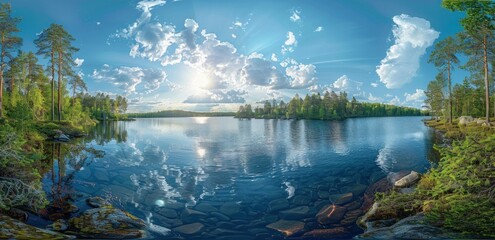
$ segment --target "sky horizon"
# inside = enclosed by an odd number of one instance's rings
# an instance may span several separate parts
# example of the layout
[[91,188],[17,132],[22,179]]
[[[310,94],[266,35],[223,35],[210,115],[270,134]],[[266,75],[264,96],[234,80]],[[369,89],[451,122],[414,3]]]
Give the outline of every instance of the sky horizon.
[[[461,30],[459,20],[463,15],[442,8],[440,0],[400,1],[315,1],[253,1],[147,0],[139,1],[105,0],[39,1],[17,0],[11,2],[13,16],[22,18],[19,36],[23,38],[23,51],[37,52],[32,40],[52,23],[61,24],[76,40],[73,45],[81,49],[74,56],[77,66],[76,71],[84,77],[90,93],[102,92],[112,95],[125,95],[129,100],[129,112],[147,112],[163,110],[218,111],[236,111],[241,104],[259,102],[272,99],[288,101],[297,93],[302,96],[315,92],[334,91],[345,91],[359,101],[376,102],[421,108],[425,98],[424,91],[437,72],[433,65],[426,62],[436,42]],[[462,82],[461,77],[454,77],[454,82]],[[41,64],[47,62],[39,56]]]

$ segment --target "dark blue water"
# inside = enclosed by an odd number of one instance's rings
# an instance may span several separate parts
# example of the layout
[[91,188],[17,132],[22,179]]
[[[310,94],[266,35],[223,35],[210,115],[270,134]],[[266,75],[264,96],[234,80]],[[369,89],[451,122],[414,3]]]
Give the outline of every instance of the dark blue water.
[[[68,191],[79,196],[102,196],[111,200],[114,204],[156,225],[171,229],[188,223],[199,222],[205,227],[197,233],[188,236],[174,231],[163,233],[152,230],[149,238],[161,238],[165,235],[193,239],[229,237],[266,239],[281,238],[282,234],[265,226],[284,217],[280,211],[303,205],[309,207],[309,213],[301,219],[289,219],[304,222],[306,228],[293,236],[299,236],[313,229],[342,226],[350,233],[347,237],[360,233],[359,229],[353,224],[336,223],[331,226],[322,226],[315,219],[315,215],[321,207],[332,202],[330,195],[354,191],[353,202],[362,203],[362,188],[393,172],[404,170],[426,171],[430,165],[428,158],[431,154],[433,134],[422,122],[420,117],[359,118],[340,121],[281,120],[241,120],[228,117],[208,118],[191,118],[139,119],[137,121],[102,124],[92,130],[86,144],[106,153],[104,157],[92,159],[79,164],[66,160],[63,176],[71,174]],[[270,201],[286,198],[290,205],[274,211],[269,206]],[[184,207],[198,210],[205,215],[191,216],[184,214]],[[48,174],[44,181],[47,188],[53,184],[52,174]],[[213,211],[229,218],[224,219]],[[83,209],[82,202],[75,203]],[[57,164],[54,171],[60,172]],[[293,199],[305,200],[299,203]]]

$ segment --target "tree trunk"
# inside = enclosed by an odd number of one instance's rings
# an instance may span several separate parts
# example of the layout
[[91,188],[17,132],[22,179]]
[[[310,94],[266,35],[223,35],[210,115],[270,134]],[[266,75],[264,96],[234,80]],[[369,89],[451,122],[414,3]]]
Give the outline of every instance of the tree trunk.
[[490,106],[489,97],[489,91],[488,72],[488,63],[487,40],[487,36],[485,35],[483,39],[483,44],[484,64],[484,74],[485,86],[486,114],[486,122],[487,126],[490,126],[489,115],[489,108],[490,110],[489,104]]
[[2,34],[2,38],[1,39],[2,43],[0,57],[0,118],[3,118],[3,86],[4,80],[3,76],[4,68],[4,56],[5,52],[4,43],[4,34]]
[[75,100],[76,89],[77,83],[74,83],[73,90],[73,94],[71,106],[74,106]]
[[51,75],[52,73],[51,86],[52,89],[51,94],[51,117],[52,121],[55,121],[54,106],[55,108],[54,99],[54,95],[55,87],[54,83],[55,79],[54,80],[55,69],[55,65],[54,60],[55,62],[54,55],[54,50],[52,47],[51,54]]
[[451,64],[449,60],[448,63],[448,79],[449,97],[449,106],[450,110],[449,117],[449,123],[452,124],[452,114],[453,116],[452,109],[453,111],[452,102],[452,98],[451,81]]
[[61,99],[61,93],[62,75],[62,57],[60,51],[58,54],[58,120],[60,123],[61,119],[62,110]]

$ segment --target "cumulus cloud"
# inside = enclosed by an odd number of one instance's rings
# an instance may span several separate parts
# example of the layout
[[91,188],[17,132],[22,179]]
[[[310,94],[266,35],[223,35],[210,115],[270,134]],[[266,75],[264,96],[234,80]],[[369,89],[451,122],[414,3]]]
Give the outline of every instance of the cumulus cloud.
[[420,103],[424,102],[424,101],[426,97],[424,90],[420,89],[416,89],[415,93],[409,94],[410,93],[406,93],[404,94],[405,98],[406,103],[407,102],[411,102]]
[[275,53],[272,53],[271,58],[272,61],[277,62],[278,60],[278,59]]
[[82,66],[83,62],[84,64],[84,59],[76,58],[74,61],[75,64],[77,68],[78,67]]
[[368,99],[369,101],[374,102],[382,102],[383,100],[382,98],[374,96],[370,93],[369,92]]
[[363,84],[362,82],[355,81],[350,79],[350,78],[345,75],[344,75],[340,77],[333,83],[333,88],[334,88],[338,91],[345,91],[349,93],[354,93],[360,91]]
[[128,67],[124,66],[112,68],[108,65],[104,65],[101,69],[93,71],[92,77],[97,80],[111,83],[117,86],[121,89],[127,94],[142,92],[137,90],[143,90],[144,93],[149,93],[154,91],[160,87],[162,83],[167,82],[167,76],[165,72],[161,70],[149,68],[145,69],[137,67]]
[[230,90],[226,91],[222,90],[208,90],[189,96],[183,103],[244,103],[245,101],[244,96],[248,93],[242,90]]
[[371,83],[370,85],[375,88],[378,87],[378,83]]
[[392,31],[395,40],[394,44],[388,50],[385,57],[377,67],[376,71],[380,78],[380,80],[388,88],[399,88],[411,81],[419,67],[419,59],[424,55],[427,48],[432,45],[438,37],[440,33],[431,28],[430,22],[422,18],[412,17],[404,14],[393,16],[393,21],[395,24]]
[[291,13],[290,19],[292,22],[296,22],[297,23],[301,21],[300,13],[302,13],[298,10],[292,10]]
[[321,26],[319,26],[313,31],[316,32],[320,32],[324,30],[325,29]]
[[286,68],[286,75],[289,76],[290,80],[290,84],[291,88],[304,88],[308,87],[312,85],[317,81],[316,74],[316,68],[314,65],[310,64],[304,65],[306,64],[300,64],[296,65],[293,65]]
[[281,53],[284,54],[288,52],[293,52],[298,43],[293,32],[289,31],[288,33],[287,31],[287,38],[282,47]]
[[397,97],[399,96],[394,96],[389,102],[389,104],[398,106],[401,105],[402,105],[401,100]]

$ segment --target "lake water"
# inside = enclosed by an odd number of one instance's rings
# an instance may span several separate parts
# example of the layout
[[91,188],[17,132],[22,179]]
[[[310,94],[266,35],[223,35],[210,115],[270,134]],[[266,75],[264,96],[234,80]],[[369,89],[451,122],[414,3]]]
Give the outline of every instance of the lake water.
[[[358,118],[339,121],[283,120],[244,120],[227,117],[198,117],[190,118],[137,119],[137,121],[101,124],[94,128],[84,140],[86,145],[105,152],[101,158],[89,158],[87,152],[74,150],[66,144],[53,144],[51,150],[53,161],[52,170],[44,177],[44,187],[51,199],[63,199],[66,194],[82,212],[86,207],[83,200],[89,196],[102,196],[108,199],[117,207],[123,208],[152,224],[172,229],[186,224],[198,222],[204,226],[198,233],[189,235],[174,231],[167,233],[169,237],[192,239],[272,239],[283,238],[282,234],[265,226],[281,219],[303,222],[306,229],[292,236],[298,236],[313,229],[343,226],[350,237],[362,231],[354,224],[338,222],[323,226],[316,221],[315,215],[322,207],[335,201],[339,194],[353,193],[352,198],[344,204],[350,213],[349,205],[359,206],[366,187],[390,173],[405,170],[426,171],[430,166],[434,133],[423,124],[420,117]],[[166,238],[158,232],[150,231],[149,238]],[[285,210],[295,208],[293,212]]]

